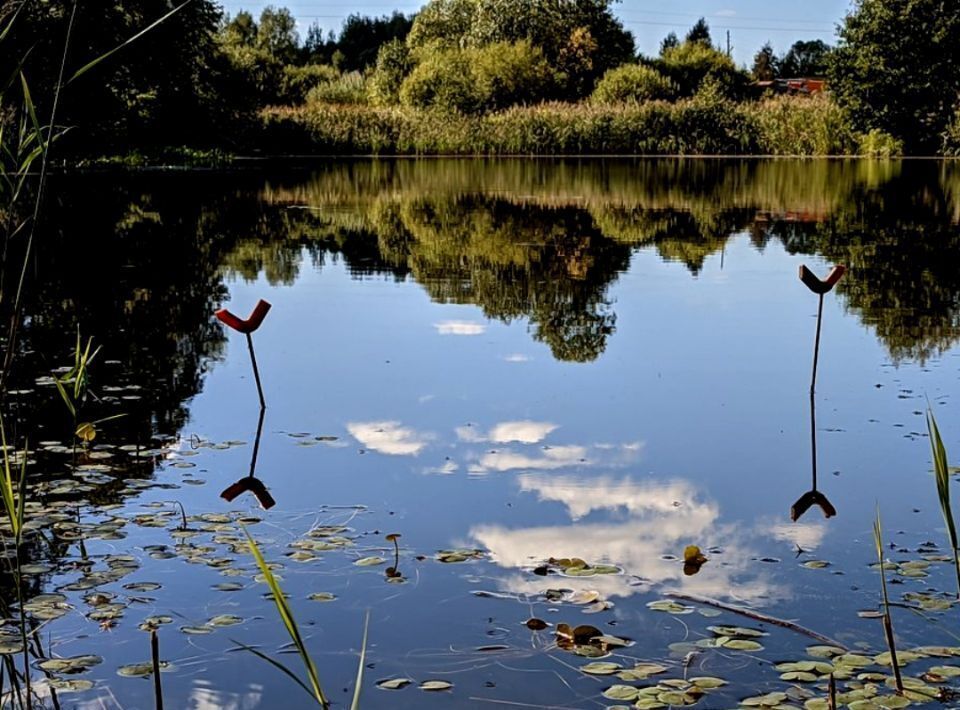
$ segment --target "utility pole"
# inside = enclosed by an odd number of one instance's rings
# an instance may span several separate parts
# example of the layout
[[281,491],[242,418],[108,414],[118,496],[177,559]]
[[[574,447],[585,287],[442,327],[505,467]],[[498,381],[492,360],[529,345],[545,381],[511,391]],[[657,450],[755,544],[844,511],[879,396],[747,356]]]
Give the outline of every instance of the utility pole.
[[726,30],[726,53],[729,58],[732,51],[730,34],[730,30]]

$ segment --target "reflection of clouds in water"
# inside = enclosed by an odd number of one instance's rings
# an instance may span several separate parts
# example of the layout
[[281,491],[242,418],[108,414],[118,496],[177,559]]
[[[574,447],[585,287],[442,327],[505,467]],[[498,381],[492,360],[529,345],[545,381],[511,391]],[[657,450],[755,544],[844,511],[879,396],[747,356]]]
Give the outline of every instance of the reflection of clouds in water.
[[[195,680],[185,707],[191,710],[253,710],[262,706],[263,696],[263,687],[257,684],[250,684],[246,693],[222,691],[214,688],[210,682],[202,680]],[[115,697],[109,691],[105,694],[79,701],[73,701],[68,705],[75,710],[101,710],[105,708],[120,707]],[[49,686],[44,679],[34,685],[34,691],[39,698],[44,700],[51,697]]]
[[192,710],[252,710],[260,706],[263,693],[262,688],[257,685],[251,685],[249,693],[238,693],[221,691],[211,687],[206,681],[196,680],[186,707]]
[[[702,500],[693,486],[687,481],[649,482],[567,476],[556,478],[534,474],[519,477],[522,490],[537,494],[540,499],[563,502],[574,521],[599,511],[627,511],[627,520],[511,529],[498,525],[480,525],[470,529],[473,542],[488,549],[495,564],[518,571],[550,557],[579,557],[591,563],[609,562],[624,567],[626,575],[598,575],[591,577],[537,577],[516,572],[500,580],[500,585],[508,591],[535,594],[549,588],[595,589],[609,597],[625,597],[654,585],[694,594],[751,602],[779,599],[786,595],[752,559],[758,556],[747,544],[745,531],[737,525],[719,524],[720,510],[715,502]],[[714,554],[697,576],[684,576],[682,561],[661,559],[665,554],[680,557],[687,544],[697,544],[706,549],[714,544],[723,548],[722,554]]]
[[790,523],[771,523],[768,528],[769,532],[775,539],[787,542],[799,546],[805,550],[812,551],[821,545],[827,529],[825,523],[815,522],[792,522]]
[[617,480],[606,476],[591,477],[587,479],[570,476],[551,477],[535,474],[523,474],[518,477],[521,491],[537,493],[539,499],[559,502],[565,505],[572,520],[576,521],[596,510],[624,508],[633,515],[646,512],[663,513],[674,511],[695,497],[695,491],[690,483],[683,481],[676,481],[665,484],[654,482],[635,483],[630,479]]
[[633,463],[638,459],[643,447],[641,441],[617,445],[597,444],[591,446],[573,445],[545,446],[535,452],[511,449],[491,451],[479,456],[469,467],[469,473],[480,474],[489,472],[524,471],[550,471],[569,468],[601,465],[611,467],[622,466]]
[[486,433],[472,426],[457,427],[456,434],[460,440],[471,443],[486,442],[504,443],[515,442],[530,444],[539,443],[559,426],[548,422],[539,422],[528,420],[498,422]]
[[348,432],[368,449],[384,454],[395,455],[417,455],[427,444],[430,438],[427,434],[418,432],[395,421],[380,421],[378,422],[352,422],[347,424]]
[[552,470],[587,464],[587,451],[586,447],[574,445],[549,447],[545,449],[538,455],[529,455],[525,453],[508,450],[484,454],[476,465],[470,468],[474,472],[491,470],[496,471],[525,470]]
[[486,329],[486,325],[482,323],[469,321],[458,321],[451,320],[435,323],[434,326],[440,335],[450,335],[473,336],[480,335],[484,333]]
[[433,474],[442,474],[446,475],[454,473],[459,469],[458,464],[452,461],[446,461],[443,465],[436,467],[424,469],[424,473]]

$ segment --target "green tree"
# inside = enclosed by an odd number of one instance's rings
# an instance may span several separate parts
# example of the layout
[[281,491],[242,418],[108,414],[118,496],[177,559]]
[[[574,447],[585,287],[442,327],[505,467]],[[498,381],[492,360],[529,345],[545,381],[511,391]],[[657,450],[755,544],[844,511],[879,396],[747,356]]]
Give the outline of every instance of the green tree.
[[378,53],[375,70],[371,76],[369,85],[370,99],[373,104],[382,106],[393,105],[399,102],[401,85],[414,66],[410,55],[410,51],[404,42],[395,39],[381,46]]
[[786,77],[819,77],[824,76],[827,70],[828,56],[831,50],[829,46],[821,40],[795,42],[779,61],[780,69],[780,75]]
[[608,71],[598,83],[591,97],[592,102],[600,104],[610,104],[632,102],[640,102],[659,99],[669,99],[675,96],[677,89],[673,82],[655,69],[651,67],[633,64],[628,64]]
[[298,56],[299,38],[296,28],[296,22],[289,9],[267,6],[261,13],[258,26],[256,41],[257,48],[270,54],[282,63],[287,64],[295,62]]
[[[114,152],[137,147],[145,150],[155,146],[210,143],[229,125],[230,108],[219,101],[218,90],[226,66],[218,51],[215,34],[222,20],[218,4],[209,0],[194,1],[87,74],[74,81],[62,96],[57,117],[60,124],[74,127],[58,145],[58,151],[67,153]],[[65,2],[22,2],[14,30],[0,44],[0,61],[5,78],[26,58],[24,69],[40,116],[48,115],[58,77],[70,15],[70,4]],[[107,3],[82,3],[76,11],[66,68],[67,77],[82,65],[112,49],[170,12],[172,5],[166,0],[117,0]]]
[[687,41],[676,47],[668,49],[662,58],[654,61],[654,66],[675,82],[682,96],[694,95],[709,78],[712,86],[728,97],[737,97],[742,94],[747,78],[726,54],[704,43],[696,41],[692,42]]
[[685,41],[689,43],[697,43],[704,44],[708,46],[712,46],[712,40],[708,24],[702,16],[693,26],[686,35]]
[[361,16],[357,14],[350,15],[343,24],[336,46],[344,55],[342,69],[346,71],[361,70],[375,64],[381,46],[394,40],[403,40],[409,33],[413,20],[398,12],[394,12],[391,16],[385,16],[377,18]]
[[861,130],[880,129],[903,141],[908,151],[916,153],[932,153],[940,150],[942,137],[956,110],[960,85],[960,4],[938,0],[858,0],[840,28],[840,43],[832,53],[828,72],[831,89],[838,102],[849,111],[853,120]]
[[233,45],[255,46],[258,32],[258,28],[256,22],[251,14],[246,11],[240,11],[235,17],[225,17],[225,23],[222,33],[224,40]]
[[409,46],[416,51],[436,43],[446,47],[480,47],[499,42],[514,43],[526,41],[541,49],[549,62],[565,75],[567,98],[580,98],[591,91],[596,80],[608,70],[633,59],[635,48],[632,36],[611,12],[612,0],[567,0],[559,3],[554,0],[430,0],[416,17],[408,39]]
[[678,46],[679,46],[680,42],[678,37],[675,32],[671,32],[661,41],[659,53],[661,57],[669,50]]
[[751,72],[755,80],[760,81],[768,81],[773,79],[779,75],[776,56],[771,44],[767,41],[757,53],[754,58],[753,66]]

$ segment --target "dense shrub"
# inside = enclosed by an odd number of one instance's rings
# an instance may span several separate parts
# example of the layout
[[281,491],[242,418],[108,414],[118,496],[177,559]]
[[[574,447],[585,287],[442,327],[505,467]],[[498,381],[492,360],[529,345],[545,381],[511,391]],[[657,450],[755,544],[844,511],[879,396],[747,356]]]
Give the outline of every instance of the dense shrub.
[[349,72],[319,83],[310,90],[307,96],[307,103],[314,104],[318,103],[335,104],[366,104],[368,97],[367,87],[364,77],[358,72]]
[[669,99],[675,96],[677,88],[671,80],[651,67],[633,64],[627,64],[607,72],[598,83],[591,97],[592,102],[600,104],[609,104],[664,99]]
[[525,42],[497,43],[478,48],[456,49],[436,49],[421,54],[421,61],[401,85],[400,98],[404,105],[416,108],[432,108],[469,114],[493,111],[526,101],[535,102],[549,96],[554,89],[556,80],[541,50]]
[[303,103],[311,89],[321,84],[331,82],[339,78],[339,73],[333,66],[317,64],[310,64],[303,66],[288,65],[284,67],[280,85],[279,100],[283,103],[294,105]]
[[654,62],[656,68],[675,82],[681,95],[690,96],[697,92],[705,80],[710,78],[720,86],[727,97],[736,98],[742,96],[748,81],[747,75],[736,67],[732,59],[725,54],[702,42],[686,42],[679,45],[665,49],[661,58]]

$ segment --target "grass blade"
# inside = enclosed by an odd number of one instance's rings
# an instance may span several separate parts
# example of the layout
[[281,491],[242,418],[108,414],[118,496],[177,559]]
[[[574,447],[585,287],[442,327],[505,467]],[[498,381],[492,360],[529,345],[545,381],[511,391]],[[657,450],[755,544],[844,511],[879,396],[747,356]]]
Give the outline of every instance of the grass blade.
[[886,573],[883,556],[883,543],[882,528],[879,505],[873,527],[875,544],[878,555],[882,585],[882,599],[884,608],[883,619],[883,626],[886,640],[890,654],[897,690],[902,693],[904,689],[896,649],[886,583]]
[[359,710],[359,704],[363,679],[365,662],[370,615],[368,610],[366,615],[360,655],[359,660],[354,692],[351,705],[351,710]]
[[957,580],[957,596],[960,600],[960,554],[957,535],[957,531],[952,510],[950,490],[950,474],[946,450],[941,437],[933,412],[928,403],[926,418],[930,442],[939,502],[949,536],[949,540],[953,554],[955,571]]
[[267,662],[285,674],[299,685],[312,699],[316,700],[313,691],[295,674],[286,666],[275,659],[255,648],[232,639],[230,640],[240,648],[253,654],[259,658]]
[[326,710],[330,706],[322,690],[315,665],[306,648],[298,627],[282,590],[249,531],[244,527],[244,532],[247,537],[250,550],[272,593],[274,601],[282,621],[304,664],[313,690],[313,695],[319,704]]

